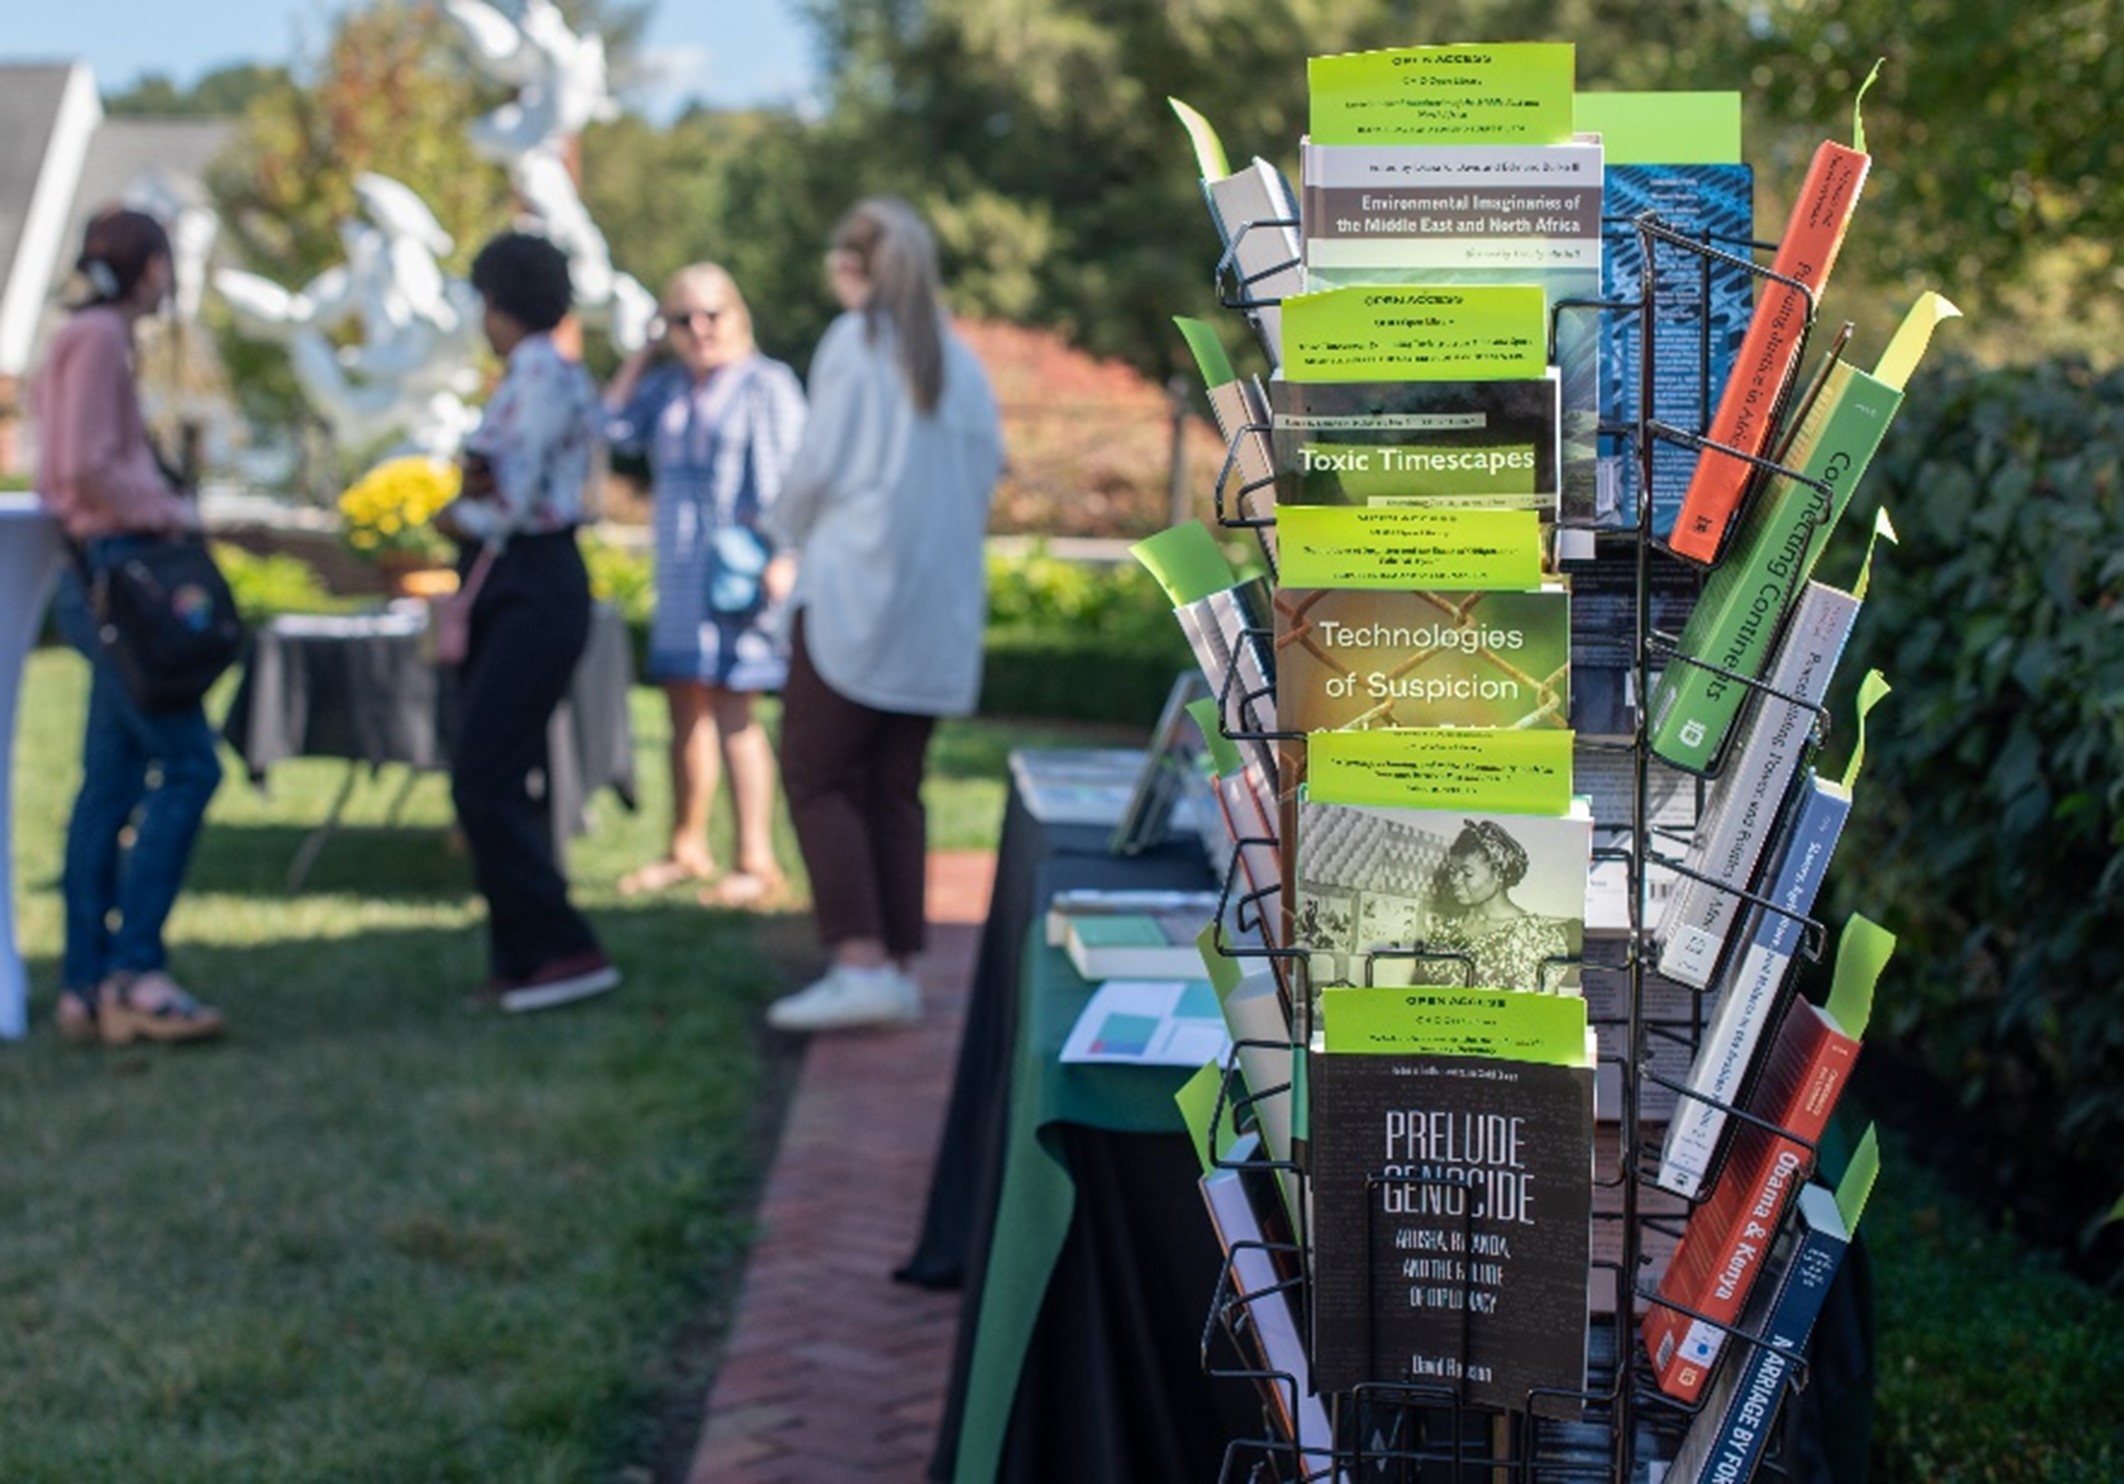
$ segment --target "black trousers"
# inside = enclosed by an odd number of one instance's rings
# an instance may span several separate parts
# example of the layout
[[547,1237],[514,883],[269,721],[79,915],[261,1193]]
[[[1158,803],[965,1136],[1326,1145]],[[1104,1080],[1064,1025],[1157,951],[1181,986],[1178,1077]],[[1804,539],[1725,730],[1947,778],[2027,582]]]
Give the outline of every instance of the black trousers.
[[490,971],[499,980],[521,981],[551,962],[599,949],[593,929],[568,900],[566,880],[556,861],[550,817],[548,726],[586,644],[591,609],[587,573],[572,531],[515,537],[494,563],[474,604],[469,655],[462,676],[462,712],[451,764],[452,798],[473,859],[477,884],[489,907]]

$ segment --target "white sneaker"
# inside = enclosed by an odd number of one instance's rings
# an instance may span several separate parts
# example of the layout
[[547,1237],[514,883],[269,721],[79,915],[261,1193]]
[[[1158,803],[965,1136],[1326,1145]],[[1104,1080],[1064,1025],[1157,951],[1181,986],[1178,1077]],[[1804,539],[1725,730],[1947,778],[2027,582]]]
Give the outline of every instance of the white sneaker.
[[867,968],[838,965],[805,989],[775,1001],[765,1013],[769,1026],[786,1031],[814,1031],[870,1026],[908,1025],[919,1021],[921,1014],[920,991],[908,976],[890,965]]

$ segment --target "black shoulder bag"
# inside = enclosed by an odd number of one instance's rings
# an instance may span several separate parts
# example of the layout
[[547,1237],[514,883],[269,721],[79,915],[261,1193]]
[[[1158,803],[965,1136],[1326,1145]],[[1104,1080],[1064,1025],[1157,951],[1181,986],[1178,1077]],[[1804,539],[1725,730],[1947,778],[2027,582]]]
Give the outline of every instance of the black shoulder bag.
[[247,635],[230,588],[202,538],[186,534],[135,547],[101,571],[92,571],[80,547],[74,549],[97,628],[98,643],[135,703],[149,712],[181,711],[199,702],[213,683],[241,652]]

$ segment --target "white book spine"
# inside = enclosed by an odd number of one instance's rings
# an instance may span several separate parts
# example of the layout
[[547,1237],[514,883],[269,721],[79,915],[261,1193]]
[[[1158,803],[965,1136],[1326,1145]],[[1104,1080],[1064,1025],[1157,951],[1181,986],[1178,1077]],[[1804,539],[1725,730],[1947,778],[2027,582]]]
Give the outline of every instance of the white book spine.
[[1661,944],[1659,972],[1693,988],[1707,988],[1747,903],[1739,892],[1750,887],[1811,734],[1814,710],[1826,693],[1860,605],[1855,595],[1810,582],[1797,604],[1768,683],[1775,695],[1764,693],[1751,711],[1752,720],[1733,759],[1711,791],[1692,846],[1683,860],[1686,868],[1710,880],[1684,875],[1669,900],[1657,934]]
[[1271,661],[1266,660],[1266,583],[1256,579],[1197,600],[1173,610],[1214,697],[1226,732],[1237,741],[1243,755],[1268,778],[1275,777],[1274,745],[1260,736],[1275,729],[1275,705]]
[[1802,797],[1776,881],[1768,895],[1783,911],[1758,911],[1757,927],[1725,982],[1717,1010],[1686,1080],[1690,1095],[1680,1098],[1669,1124],[1656,1184],[1692,1199],[1702,1187],[1726,1121],[1726,1110],[1702,1099],[1733,1104],[1800,945],[1804,916],[1811,908],[1850,809],[1850,795],[1836,785],[1817,779]]
[[1239,1170],[1218,1168],[1201,1179],[1202,1192],[1230,1261],[1233,1285],[1245,1303],[1265,1368],[1289,1379],[1275,1381],[1276,1409],[1288,1436],[1302,1451],[1319,1456],[1307,1462],[1305,1472],[1325,1463],[1334,1441],[1325,1407],[1312,1388],[1306,1354],[1287,1291],[1281,1290],[1272,1258],[1259,1245],[1262,1230],[1244,1188]]

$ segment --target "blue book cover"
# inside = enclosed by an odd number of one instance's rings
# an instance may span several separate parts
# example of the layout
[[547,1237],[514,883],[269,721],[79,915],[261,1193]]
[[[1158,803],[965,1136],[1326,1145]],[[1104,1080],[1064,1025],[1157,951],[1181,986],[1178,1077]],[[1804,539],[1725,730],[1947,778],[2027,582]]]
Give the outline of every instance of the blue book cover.
[[[1653,239],[1650,264],[1653,274],[1653,394],[1650,417],[1700,435],[1732,368],[1753,309],[1753,276],[1737,265],[1717,262],[1677,244]],[[1638,214],[1652,211],[1669,229],[1746,259],[1753,227],[1752,168],[1744,164],[1610,164],[1605,171],[1602,294],[1605,299],[1637,301],[1643,293],[1647,245],[1633,223]],[[1637,421],[1644,331],[1637,314],[1613,311],[1600,316],[1598,354],[1601,434],[1596,524],[1634,528],[1641,476],[1635,437],[1621,430]],[[1698,456],[1694,448],[1655,439],[1650,528],[1663,536],[1674,522]]]
[[1778,860],[1763,895],[1783,911],[1756,910],[1754,923],[1743,939],[1747,946],[1726,968],[1714,1014],[1686,1080],[1689,1095],[1682,1098],[1667,1131],[1657,1183],[1684,1196],[1695,1196],[1711,1167],[1727,1117],[1722,1104],[1735,1103],[1765,1027],[1781,1003],[1781,992],[1800,948],[1803,928],[1851,809],[1851,791],[1842,784],[1810,775],[1792,810]]
[[1817,1184],[1802,1190],[1781,1267],[1774,1267],[1775,1279],[1758,1286],[1740,1329],[1753,1340],[1723,1368],[1665,1477],[1669,1484],[1709,1484],[1750,1479],[1768,1444],[1794,1363],[1805,1352],[1816,1320],[1851,1241],[1879,1167],[1876,1133],[1869,1128],[1836,1190]]

